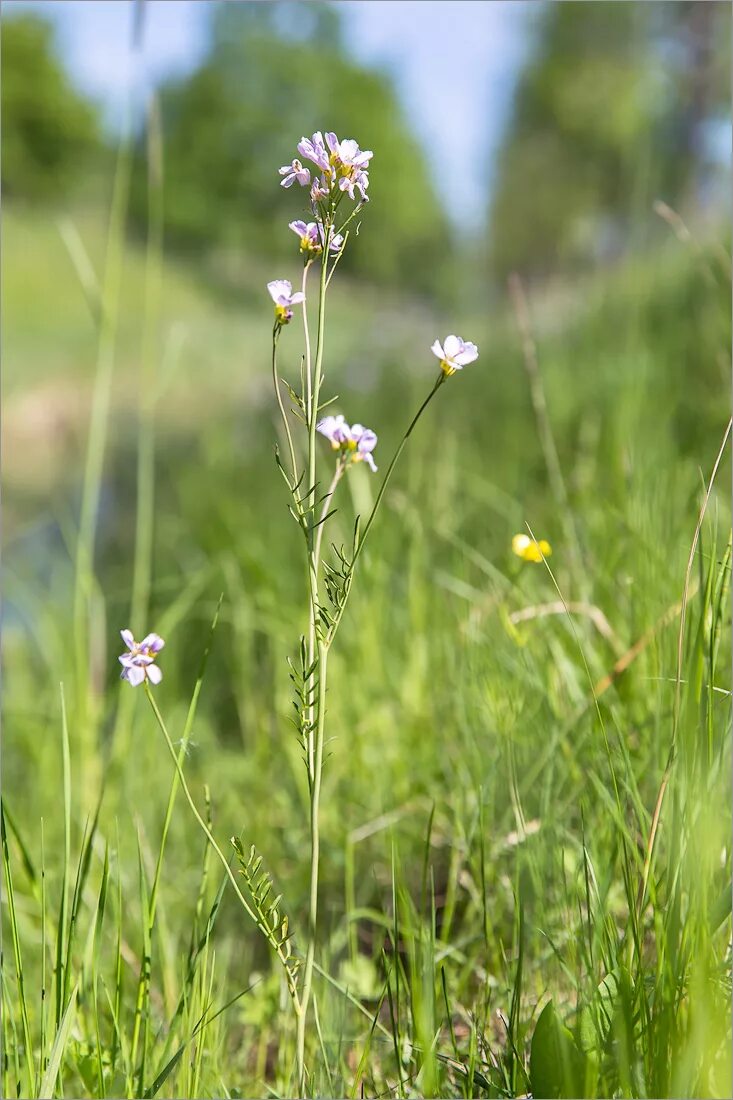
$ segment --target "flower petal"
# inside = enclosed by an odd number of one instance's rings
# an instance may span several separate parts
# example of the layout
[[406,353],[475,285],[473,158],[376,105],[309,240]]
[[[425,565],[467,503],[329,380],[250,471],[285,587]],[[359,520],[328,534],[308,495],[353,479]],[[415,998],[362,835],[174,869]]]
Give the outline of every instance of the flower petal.
[[135,642],[134,637],[130,628],[119,631],[123,641],[128,649],[132,650],[135,646]]
[[439,340],[436,339],[430,349],[437,358],[441,359],[441,360],[445,358],[444,350]]
[[152,684],[158,684],[162,679],[162,671],[157,665],[153,664],[146,669],[146,673],[147,677]]
[[292,290],[292,284],[287,280],[273,280],[267,284],[267,288],[273,301],[277,304],[285,304],[289,301]]
[[130,665],[123,671],[123,678],[127,680],[132,686],[138,686],[145,680],[145,670],[141,667],[134,665]]
[[463,349],[463,342],[460,337],[452,334],[446,337],[443,344],[443,347],[446,359],[454,359]]
[[470,342],[465,342],[461,351],[454,356],[455,363],[465,366],[473,362],[478,358],[478,349],[476,345]]

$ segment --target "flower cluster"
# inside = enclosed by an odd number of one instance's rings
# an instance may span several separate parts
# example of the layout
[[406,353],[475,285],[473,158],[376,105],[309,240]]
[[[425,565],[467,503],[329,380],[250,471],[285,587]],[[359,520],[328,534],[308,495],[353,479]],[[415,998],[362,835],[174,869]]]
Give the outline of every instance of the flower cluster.
[[[366,193],[369,184],[368,167],[373,154],[371,150],[362,150],[354,139],[339,140],[334,132],[327,132],[325,136],[319,130],[309,138],[303,137],[296,148],[304,159],[310,161],[320,172],[320,177],[315,172],[310,196],[315,206],[325,199],[338,197],[338,192],[347,193],[353,201],[358,189],[362,203],[368,201]],[[291,164],[280,168],[279,172],[282,177],[281,186],[290,187],[296,180],[302,187],[311,184],[311,171],[295,158]]]
[[[300,249],[303,254],[310,256],[318,255],[322,252],[325,238],[324,230],[321,222],[305,222],[300,219],[289,223],[289,228],[300,237]],[[344,242],[343,234],[334,234],[329,241],[329,251],[336,254],[341,248]]]
[[514,536],[512,540],[512,549],[513,553],[524,561],[529,562],[539,563],[551,555],[552,551],[550,544],[545,539],[536,540],[523,533],[519,533]]
[[464,341],[461,337],[454,335],[448,335],[442,344],[436,339],[430,350],[440,361],[441,369],[445,375],[449,376],[478,359],[478,347],[473,343]]
[[151,684],[159,684],[162,678],[162,670],[154,663],[158,654],[165,644],[163,639],[155,633],[148,634],[140,643],[136,642],[130,629],[125,629],[120,632],[128,651],[119,657],[119,661],[123,668],[121,677],[133,686],[137,686],[147,679]]
[[301,303],[305,300],[305,295],[301,292],[293,293],[291,281],[282,279],[269,282],[267,288],[275,305],[275,311],[276,325],[281,326],[287,324],[292,319],[293,313],[292,306]]
[[339,451],[344,460],[350,462],[356,462],[365,461],[374,473],[378,470],[373,458],[372,453],[377,443],[377,435],[371,430],[360,424],[348,425],[343,415],[323,417],[316,425],[316,430],[327,438],[331,443],[333,449]]

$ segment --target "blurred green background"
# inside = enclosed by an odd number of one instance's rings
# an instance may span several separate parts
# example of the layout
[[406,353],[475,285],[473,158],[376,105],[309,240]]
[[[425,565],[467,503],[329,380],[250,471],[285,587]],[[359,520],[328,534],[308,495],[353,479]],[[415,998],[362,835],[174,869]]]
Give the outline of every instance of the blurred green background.
[[[132,989],[139,966],[138,841],[150,876],[171,780],[168,758],[144,702],[117,681],[118,628],[157,629],[167,640],[158,699],[171,729],[180,731],[219,594],[225,595],[186,768],[200,804],[207,784],[217,836],[243,832],[262,849],[297,922],[307,903],[307,790],[290,711],[288,667],[306,616],[300,549],[273,458],[269,278],[300,279],[296,240],[286,222],[304,214],[304,191],[280,189],[277,174],[302,135],[329,128],[373,150],[370,202],[333,283],[324,377],[342,412],[375,428],[383,468],[434,376],[429,344],[453,331],[479,344],[480,361],[450,381],[412,441],[388,493],[333,660],[324,802],[323,964],[375,1009],[394,908],[394,864],[414,921],[404,949],[408,1039],[416,1048],[433,1034],[411,979],[425,866],[431,866],[440,959],[455,1019],[438,1044],[455,1055],[480,1020],[488,1095],[523,1093],[533,1024],[549,993],[572,1028],[582,993],[604,977],[583,962],[582,864],[589,853],[599,880],[600,927],[618,944],[630,933],[626,852],[638,877],[674,726],[684,743],[661,836],[640,986],[656,974],[656,1004],[676,1007],[638,1038],[639,1056],[608,1055],[592,1095],[725,1095],[730,1082],[728,918],[713,927],[700,915],[730,883],[729,451],[712,490],[689,585],[682,720],[675,718],[679,615],[692,536],[730,412],[730,8],[720,3],[350,4],[267,2],[125,5],[125,43],[100,36],[95,48],[108,65],[130,46],[130,77],[110,109],[84,90],[69,44],[86,8],[63,0],[52,5],[5,2],[2,25],[5,803],[14,823],[11,846],[29,988],[41,970],[36,869],[43,841],[49,895],[58,891],[64,828],[59,682],[68,702],[74,846],[103,793],[87,889],[94,896],[104,842],[111,845]],[[181,1067],[176,1095],[252,1095],[281,1077],[277,979],[272,974],[218,1021],[197,1078]],[[201,841],[182,801],[173,818],[154,953],[149,1066],[183,982],[181,960],[200,909]],[[216,929],[216,1002],[223,1003],[269,963],[226,895]],[[74,561],[90,435],[106,426],[92,580],[81,588]],[[356,1072],[362,1047],[346,1001],[321,992],[331,1095]],[[405,81],[426,50],[447,86],[463,71],[466,119],[486,118],[493,142],[447,117]],[[182,70],[150,77],[140,60],[163,8],[172,22],[196,18],[197,47]],[[140,454],[155,453],[150,592],[130,609],[139,522]],[[67,1047],[65,1094],[98,1095],[89,1064],[95,1044],[88,1001]],[[511,24],[516,48],[496,106],[472,37]],[[374,8],[373,19],[394,19],[392,64],[369,62],[355,46],[352,8]],[[508,279],[521,277],[547,405],[539,419]],[[377,483],[361,468],[349,476],[331,538],[348,538],[355,514],[369,508]],[[551,542],[553,574],[511,556],[511,537],[527,527]],[[394,1086],[393,1049],[377,1042],[365,1075],[369,1096]],[[299,374],[299,325],[281,338],[281,371],[294,383]],[[418,1095],[456,1095],[445,1063],[417,1084]],[[80,973],[95,911],[85,895],[77,935]],[[8,968],[2,996],[14,1006],[18,979]],[[675,937],[674,980],[658,961]],[[519,909],[523,983],[516,1003]],[[127,1094],[110,1069],[108,1096]],[[628,670],[600,684],[629,652]],[[441,43],[441,20],[458,28]],[[693,975],[690,943],[704,965]]]

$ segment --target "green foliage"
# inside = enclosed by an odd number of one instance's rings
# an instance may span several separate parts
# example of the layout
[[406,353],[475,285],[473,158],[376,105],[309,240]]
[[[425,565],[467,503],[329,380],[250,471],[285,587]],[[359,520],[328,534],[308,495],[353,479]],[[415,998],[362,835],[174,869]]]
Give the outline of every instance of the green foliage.
[[[673,737],[680,597],[702,494],[724,427],[725,349],[729,342],[729,285],[717,244],[689,250],[672,237],[663,249],[585,281],[574,298],[530,294],[530,308],[549,411],[581,544],[582,574],[575,576],[538,442],[512,319],[464,316],[455,327],[476,339],[483,357],[442,389],[408,447],[366,548],[333,661],[328,707],[333,730],[325,770],[322,906],[317,1030],[309,1034],[309,1062],[322,1095],[377,1095],[401,1080],[403,1092],[465,1097],[527,1094],[543,1045],[536,1005],[552,996],[559,1043],[585,1071],[583,1095],[725,1096],[730,1088],[730,668],[728,459],[717,477],[691,575],[682,651],[677,746],[643,912],[638,901],[650,821]],[[127,622],[135,511],[135,432],[127,385],[135,367],[144,255],[127,250],[115,418],[97,566],[105,613],[95,629],[95,666],[105,697],[97,738],[83,747],[70,692],[69,755],[47,735],[60,718],[54,680],[70,677],[66,552],[34,523],[9,531],[5,782],[7,898],[4,1009],[6,1095],[37,1090],[79,977],[75,1023],[63,1034],[59,1095],[96,1095],[101,1065],[108,1097],[141,1094],[152,1095],[290,1094],[293,1036],[280,994],[286,974],[241,911],[180,796],[165,839],[172,764],[141,702],[115,675],[116,625]],[[272,422],[257,399],[267,367],[267,324],[166,265],[160,323],[165,334],[187,325],[183,354],[158,377],[155,549],[150,624],[167,638],[158,698],[179,738],[187,783],[201,808],[210,788],[214,831],[224,841],[239,824],[266,858],[288,900],[289,929],[303,929],[306,898],[307,793],[300,745],[286,723],[293,696],[307,702],[302,654],[286,665],[302,572],[272,452]],[[36,362],[33,378],[71,368],[63,348],[87,346],[94,331],[74,298],[53,224],[10,210],[4,228],[9,271],[20,272],[28,239],[50,260],[11,288],[8,362]],[[362,333],[373,366],[355,412],[379,428],[381,450],[396,442],[434,367],[417,378],[396,367],[404,349],[423,347],[425,324],[372,293],[366,318],[334,279],[327,385],[343,392],[351,385],[342,350]],[[602,610],[612,634],[603,634],[584,612],[539,614],[560,599],[544,567],[513,560],[508,545],[526,519],[554,545],[550,563],[564,598]],[[376,484],[359,468],[348,474],[328,538],[350,549],[356,512],[367,516]],[[164,843],[158,904],[150,938],[137,895],[140,861],[152,882]],[[152,954],[136,1065],[130,1051],[146,941]],[[80,786],[84,751],[106,784],[93,844],[85,815],[96,810],[97,781]],[[298,381],[297,334],[287,330],[280,344],[282,374]],[[221,590],[226,596],[203,682],[200,660]],[[15,471],[9,515],[38,516],[27,499]],[[385,353],[368,333],[392,317],[397,351]],[[592,700],[621,654],[645,639],[635,659]],[[89,217],[79,228],[94,258],[103,252]],[[68,478],[79,468],[66,456],[43,474]],[[49,328],[46,279],[59,288]],[[242,376],[232,383],[230,360],[243,347]],[[46,959],[46,1025],[41,1027],[42,958]],[[58,480],[55,498],[70,500],[75,482]],[[187,708],[194,681],[201,690],[194,719]],[[131,708],[114,734],[119,702]],[[25,1058],[24,1010],[33,1051]]]
[[532,1096],[539,1098],[570,1098],[590,1096],[586,1084],[586,1061],[574,1042],[572,1034],[559,1020],[552,1001],[548,1001],[537,1020],[532,1039],[530,1058],[530,1077]]
[[[726,425],[730,335],[730,264],[718,241],[674,238],[575,283],[533,291],[528,298],[548,416],[568,494],[560,500],[547,468],[515,328],[506,302],[490,317],[473,298],[456,317],[334,278],[324,368],[329,392],[359,393],[333,407],[378,428],[380,477],[354,466],[342,481],[326,537],[334,550],[325,591],[339,617],[359,540],[356,516],[368,517],[391,453],[434,375],[431,336],[454,327],[480,344],[481,360],[443,386],[405,452],[359,564],[330,668],[316,980],[306,1056],[313,1096],[730,1096],[731,822],[730,441],[713,485],[710,474]],[[5,430],[24,445],[7,490],[3,851],[5,957],[2,978],[3,1096],[292,1096],[294,1035],[285,988],[300,960],[290,930],[307,927],[309,796],[301,752],[308,739],[314,672],[304,647],[289,667],[285,659],[302,609],[303,570],[275,466],[262,264],[247,256],[240,302],[213,296],[208,279],[167,261],[155,295],[156,234],[145,252],[123,241],[123,198],[111,226],[122,263],[118,322],[107,351],[111,431],[98,472],[101,503],[93,573],[85,560],[81,645],[71,645],[74,517],[99,311],[89,311],[51,217],[11,208],[5,215],[8,402]],[[167,716],[160,730],[114,666],[140,552],[151,577],[147,625],[167,638],[155,698]],[[92,209],[64,232],[88,289],[110,245]],[[511,536],[527,524],[552,543],[551,570],[512,557]],[[199,805],[212,838],[243,825],[249,843],[217,863],[188,811]],[[329,8],[243,8],[266,39],[271,11],[321,20],[319,34],[337,43]],[[283,331],[277,369],[295,386],[300,367],[296,325]],[[288,900],[288,925],[258,856],[262,850]],[[235,903],[232,878],[253,900],[254,924]],[[140,485],[154,492],[148,532],[140,521]],[[59,416],[58,376],[72,388],[71,413]],[[141,316],[150,345],[140,375]],[[295,690],[296,739],[287,728]]]
[[597,249],[612,255],[626,248],[656,197],[676,206],[690,196],[690,189],[706,180],[709,167],[703,141],[704,125],[727,117],[729,92],[720,81],[730,37],[730,11],[712,3],[619,4],[607,1],[590,4],[578,2],[548,4],[538,19],[533,55],[520,77],[506,143],[501,151],[490,215],[490,246],[493,271],[501,276],[514,269],[534,274],[557,273],[557,268],[587,266]]
[[[415,290],[434,291],[441,287],[441,271],[451,250],[447,221],[430,183],[424,157],[398,105],[392,83],[384,74],[363,68],[348,58],[340,44],[336,10],[325,5],[276,3],[224,4],[215,12],[209,54],[192,76],[164,87],[161,96],[164,141],[166,223],[168,239],[182,246],[210,246],[237,256],[239,265],[255,254],[267,254],[271,263],[295,256],[298,246],[286,222],[309,215],[308,191],[296,185],[273,203],[273,190],[278,184],[277,168],[292,161],[299,136],[311,134],[315,125],[357,138],[362,148],[376,149],[380,169],[372,174],[369,205],[363,216],[370,229],[346,255],[342,268],[384,283],[408,282]],[[139,173],[132,207],[140,221],[145,217],[144,171]]]
[[2,57],[2,81],[0,90],[2,109],[2,185],[5,196],[27,200],[58,200],[77,184],[100,147],[100,134],[96,112],[86,99],[75,91],[57,57],[50,25],[36,16],[24,14],[3,19],[1,51]]

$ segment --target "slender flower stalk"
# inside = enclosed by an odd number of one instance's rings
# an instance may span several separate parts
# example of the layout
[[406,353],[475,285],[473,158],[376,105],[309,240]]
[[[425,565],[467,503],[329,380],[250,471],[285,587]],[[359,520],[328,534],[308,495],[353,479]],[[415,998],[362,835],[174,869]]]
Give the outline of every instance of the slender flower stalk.
[[[388,467],[361,535],[356,522],[351,553],[338,552],[338,569],[323,560],[323,533],[334,511],[333,504],[339,484],[353,466],[364,462],[376,474],[374,455],[378,434],[361,424],[347,422],[343,415],[321,416],[327,290],[349,241],[348,227],[367,202],[371,151],[361,149],[354,139],[339,140],[335,133],[318,131],[298,143],[299,159],[280,169],[282,187],[309,186],[312,220],[295,220],[288,227],[298,236],[304,261],[301,291],[294,294],[287,279],[268,283],[276,314],[273,332],[273,383],[287,435],[293,477],[288,482],[293,500],[292,511],[305,536],[308,601],[308,634],[302,642],[302,679],[296,706],[307,768],[309,789],[310,873],[309,905],[305,959],[294,1004],[296,1015],[296,1067],[299,1095],[307,1096],[306,1040],[317,943],[320,851],[320,811],[326,715],[328,656],[348,602],[356,565],[397,462],[415,426],[444,382],[478,357],[477,346],[452,334],[431,348],[440,361],[440,374],[405,432]],[[293,317],[293,305],[303,302],[304,353],[301,370],[301,395],[290,393],[302,411],[306,433],[306,457],[303,469],[298,470],[298,454],[284,409],[276,367],[277,344],[282,330]],[[310,267],[317,259],[320,263],[317,324],[313,357],[307,312],[306,287]],[[335,464],[327,491],[319,497],[318,435],[327,438],[335,455]],[[311,184],[311,171],[302,162],[310,162],[316,168]],[[341,216],[342,205],[351,201],[353,207]],[[321,597],[321,577],[326,599]]]
[[294,491],[297,481],[297,463],[292,435],[287,414],[283,403],[277,371],[277,349],[279,337],[280,327],[276,322],[273,330],[272,363],[273,384],[280,413],[286,435],[290,457],[292,478],[291,487]]
[[[305,685],[307,699],[312,701],[317,676],[317,701],[307,707],[310,809],[311,866],[307,949],[301,991],[301,1000],[296,1032],[296,1056],[299,1092],[302,1097],[306,1095],[305,1036],[311,991],[316,942],[320,845],[319,820],[327,661],[327,652],[318,639],[319,606],[319,560],[320,538],[316,537],[314,520],[316,508],[317,478],[316,424],[318,412],[325,334],[325,311],[331,228],[328,224],[324,229],[324,246],[321,259],[316,355],[310,380],[311,402],[308,426],[308,460],[306,492],[311,518],[308,530],[309,624],[308,660],[311,671]],[[321,532],[323,523],[316,529]]]
[[[156,661],[165,644],[158,634],[149,634],[138,644],[129,629],[121,632],[127,651],[120,658],[122,677],[131,685],[143,687],[176,769],[165,826],[167,832],[178,783],[198,824],[217,855],[243,909],[260,930],[283,967],[296,1019],[296,1072],[299,1097],[309,1095],[309,1076],[306,1064],[306,1043],[318,931],[320,848],[320,812],[324,756],[329,653],[347,606],[356,566],[398,460],[420,418],[446,380],[479,357],[477,346],[452,334],[430,348],[440,361],[440,373],[408,426],[388,466],[372,508],[360,533],[357,516],[350,552],[332,547],[338,561],[334,564],[323,558],[323,536],[340,483],[353,467],[364,463],[377,474],[374,452],[379,439],[375,431],[359,422],[348,422],[343,414],[322,416],[321,393],[325,344],[326,300],[329,284],[349,242],[348,226],[366,204],[372,151],[362,150],[353,139],[339,140],[333,132],[317,132],[298,143],[298,152],[319,170],[309,191],[313,221],[291,221],[289,228],[298,235],[303,259],[302,289],[294,292],[288,279],[271,280],[266,286],[275,307],[272,335],[272,379],[287,442],[290,473],[277,461],[293,500],[290,509],[305,539],[308,607],[308,635],[300,641],[300,667],[290,664],[296,688],[297,726],[305,753],[309,791],[310,868],[307,930],[304,959],[296,959],[291,949],[288,919],[279,909],[280,897],[266,905],[272,882],[253,846],[248,859],[240,838],[232,841],[249,896],[244,895],[230,864],[196,806],[183,774],[183,751],[177,754],[151,688],[163,679]],[[303,306],[304,354],[301,361],[301,393],[285,382],[290,397],[305,426],[304,457],[294,438],[278,375],[278,350],[283,331],[293,318],[295,305]],[[306,297],[309,268],[317,258],[320,262],[318,309],[314,357],[312,349]],[[319,497],[318,436],[328,439],[335,461],[326,493]],[[283,188],[311,185],[311,171],[296,159],[279,170]],[[191,731],[192,709],[184,733],[184,749]],[[154,913],[160,861],[150,910]]]
[[[238,900],[251,919],[259,926],[262,922],[245,897],[227,859],[200,813],[190,792],[182,767],[166,725],[147,681],[143,687],[157,722],[162,732],[180,784],[190,808],[198,824],[218,858],[233,888]],[[297,986],[293,982],[289,984],[290,994],[297,1012],[300,1008]],[[287,974],[288,973],[287,958],[280,955]]]

